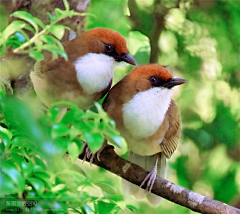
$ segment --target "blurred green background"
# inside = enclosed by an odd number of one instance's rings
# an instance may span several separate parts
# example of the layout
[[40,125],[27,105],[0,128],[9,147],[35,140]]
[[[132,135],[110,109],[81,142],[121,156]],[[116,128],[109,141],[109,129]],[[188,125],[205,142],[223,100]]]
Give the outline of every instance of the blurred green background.
[[[174,99],[180,108],[182,124],[182,133],[178,148],[168,163],[168,172],[167,179],[177,184],[203,195],[240,208],[240,79],[240,2],[236,0],[210,0],[206,1],[196,0],[91,0],[86,23],[86,29],[97,27],[109,28],[120,32],[127,40],[130,53],[139,65],[150,63],[156,63],[166,66],[172,72],[174,76],[186,79],[188,83],[174,89]],[[185,208],[165,200],[159,208],[152,208],[145,200],[139,201],[130,196],[125,196],[125,205],[133,205],[139,209],[136,213],[165,213],[182,214],[195,213]],[[88,183],[106,182],[110,181],[117,190],[117,194],[121,194],[120,178],[97,167],[90,167],[87,163],[83,165],[90,179]],[[133,68],[129,66],[118,66],[114,75],[114,84],[128,73]],[[1,30],[8,22],[3,10],[0,19]],[[96,188],[86,187],[85,191],[97,196],[101,195]],[[131,213],[131,210],[123,210],[118,213]]]

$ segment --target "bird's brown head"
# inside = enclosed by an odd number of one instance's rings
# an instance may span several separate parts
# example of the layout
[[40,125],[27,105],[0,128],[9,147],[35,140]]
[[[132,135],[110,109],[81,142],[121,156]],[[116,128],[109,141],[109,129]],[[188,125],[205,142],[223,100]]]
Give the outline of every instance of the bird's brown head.
[[178,85],[182,84],[186,82],[186,80],[178,78],[173,78],[173,76],[167,69],[163,67],[158,65],[151,64],[149,65],[145,65],[137,67],[133,70],[132,71],[128,76],[136,85],[138,91],[144,91],[154,87],[160,87],[170,89],[175,86]]
[[112,30],[104,28],[95,28],[87,31],[86,33],[89,49],[90,52],[101,53],[105,54],[112,57],[118,62],[123,61],[136,66],[136,62],[134,60],[128,53],[126,40],[121,35],[121,34]]

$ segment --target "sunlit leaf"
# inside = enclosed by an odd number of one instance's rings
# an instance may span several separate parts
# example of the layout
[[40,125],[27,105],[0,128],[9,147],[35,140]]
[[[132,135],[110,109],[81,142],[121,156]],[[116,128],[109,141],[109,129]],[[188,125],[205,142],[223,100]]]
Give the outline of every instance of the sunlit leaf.
[[7,129],[4,128],[0,126],[0,138],[4,144],[6,148],[9,148],[11,144],[12,133]]
[[27,180],[34,188],[39,195],[43,195],[41,194],[43,193],[45,189],[45,185],[44,185],[43,181],[36,178],[28,178]]
[[99,201],[98,204],[98,209],[99,213],[111,213],[111,212],[116,205],[113,203],[108,203],[103,201]]
[[64,11],[58,8],[54,8],[56,9],[54,10],[56,15],[58,18],[61,17],[64,13]]
[[32,173],[33,168],[33,164],[30,162],[22,161],[20,164],[22,171],[24,175],[24,177],[26,177],[30,175],[30,173]]
[[67,149],[69,154],[73,159],[74,160],[78,157],[81,152],[81,149],[80,151],[81,148],[79,149],[78,145],[74,142],[71,143],[70,142]]
[[9,162],[5,161],[4,160],[1,164],[2,171],[12,179],[13,181],[17,186],[20,192],[21,190],[21,193],[24,189],[25,182],[21,174],[17,169],[15,165]]
[[59,184],[53,187],[52,188],[51,190],[53,193],[61,191],[65,189],[66,188],[66,184]]
[[54,21],[58,18],[57,17],[53,15],[53,14],[48,12],[47,14],[48,14],[50,21]]
[[36,23],[36,19],[38,18],[35,18],[29,13],[25,11],[14,11],[16,12],[12,13],[12,17],[13,16],[17,18],[22,19],[31,24],[34,28],[37,33],[38,31],[38,25]]
[[36,51],[32,49],[32,50],[29,51],[29,56],[34,59],[38,61],[44,60],[42,59],[44,58],[43,54],[38,51]]
[[83,116],[84,116],[84,114],[82,110],[78,109],[70,109],[70,110],[66,112],[66,113],[63,117],[61,121],[62,123],[66,124],[73,123],[73,122],[78,120],[79,119]]
[[27,24],[22,21],[21,21],[15,20],[17,21],[13,21],[10,25],[8,25],[4,31],[3,30],[2,36],[4,40],[5,41],[6,41],[8,37],[21,29],[24,28]]
[[60,40],[60,38],[61,40],[63,36],[65,31],[65,27],[62,25],[53,25],[49,30],[54,36]]
[[104,139],[104,136],[102,134],[98,133],[84,133],[84,135],[86,139],[88,145],[92,153],[94,153],[98,151],[101,147],[103,143]]
[[52,127],[52,133],[55,137],[55,135],[58,136],[63,136],[68,134],[70,130],[69,129],[66,125],[62,123],[57,123],[59,124],[54,124]]

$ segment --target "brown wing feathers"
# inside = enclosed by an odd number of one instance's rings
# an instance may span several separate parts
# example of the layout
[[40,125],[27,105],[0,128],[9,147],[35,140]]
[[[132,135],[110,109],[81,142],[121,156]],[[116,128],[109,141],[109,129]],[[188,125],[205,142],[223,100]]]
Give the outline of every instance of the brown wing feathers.
[[[180,119],[178,110],[177,106],[173,100],[172,100],[169,108],[166,114],[166,117],[168,117],[169,125],[169,127],[166,133],[163,142],[159,145],[161,145],[163,151],[167,158],[170,158],[176,149],[178,144],[178,140],[180,136]],[[175,114],[174,112],[175,110]]]

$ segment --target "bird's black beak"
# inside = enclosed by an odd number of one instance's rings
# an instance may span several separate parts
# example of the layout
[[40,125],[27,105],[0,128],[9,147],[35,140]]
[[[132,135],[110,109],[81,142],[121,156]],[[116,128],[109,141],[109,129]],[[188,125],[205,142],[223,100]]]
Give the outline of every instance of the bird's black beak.
[[164,86],[170,89],[171,88],[177,85],[180,85],[185,83],[187,81],[185,79],[177,78],[173,78],[171,79],[167,82],[164,84]]
[[120,59],[119,61],[123,61],[133,65],[137,65],[137,64],[133,58],[128,54],[127,53],[125,54],[121,54]]

